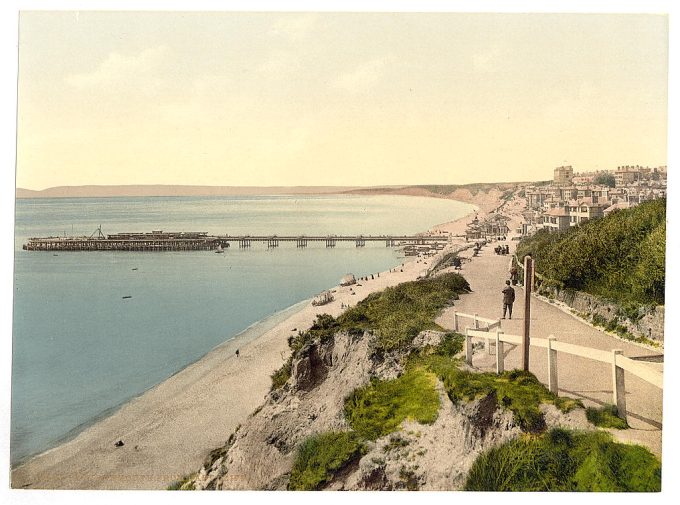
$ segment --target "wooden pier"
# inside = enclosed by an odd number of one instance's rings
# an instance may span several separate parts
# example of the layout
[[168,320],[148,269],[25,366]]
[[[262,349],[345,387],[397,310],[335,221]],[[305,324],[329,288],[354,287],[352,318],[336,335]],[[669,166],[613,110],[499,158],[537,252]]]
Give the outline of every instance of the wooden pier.
[[287,236],[267,235],[260,236],[252,235],[210,235],[206,232],[169,232],[155,231],[148,233],[123,233],[103,235],[99,228],[92,236],[72,237],[55,237],[29,238],[23,249],[29,251],[176,251],[215,250],[220,247],[227,248],[233,244],[241,248],[249,248],[256,244],[266,245],[269,249],[278,248],[281,243],[295,244],[296,248],[304,248],[311,244],[324,244],[326,248],[334,248],[339,243],[353,243],[358,248],[364,247],[369,242],[382,242],[387,247],[414,245],[441,247],[450,240],[448,235],[381,235],[377,236],[351,235],[326,235],[305,236],[291,235]]

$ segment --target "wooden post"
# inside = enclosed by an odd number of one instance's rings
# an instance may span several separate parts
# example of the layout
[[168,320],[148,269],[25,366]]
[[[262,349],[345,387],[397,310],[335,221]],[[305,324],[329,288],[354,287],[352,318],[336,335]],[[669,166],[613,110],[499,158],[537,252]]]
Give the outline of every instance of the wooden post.
[[531,296],[531,292],[533,283],[533,259],[527,255],[524,259],[524,289],[525,293],[524,314],[524,331],[522,347],[523,355],[523,370],[528,371],[529,367],[530,337]]
[[624,351],[617,349],[612,351],[613,354],[612,359],[612,373],[613,395],[613,402],[617,409],[617,415],[624,420],[627,420],[625,390],[625,380],[624,369],[616,365],[617,355],[622,355]]
[[456,333],[459,329],[458,313],[454,310],[453,316],[454,320],[454,331],[456,331]]
[[548,350],[548,368],[549,382],[548,380],[549,390],[556,395],[558,394],[558,382],[557,359],[557,350],[553,349],[553,344],[556,339],[552,334],[548,338],[547,348]]
[[472,344],[472,339],[470,335],[469,334],[470,328],[468,327],[465,331],[466,340],[465,347],[465,355],[466,363],[471,366],[472,364],[472,351],[473,353]]
[[476,312],[474,315],[474,329],[479,329],[479,326],[478,315]]
[[504,333],[500,329],[496,329],[496,366],[497,374],[500,374],[504,372],[504,343],[500,339],[500,335]]

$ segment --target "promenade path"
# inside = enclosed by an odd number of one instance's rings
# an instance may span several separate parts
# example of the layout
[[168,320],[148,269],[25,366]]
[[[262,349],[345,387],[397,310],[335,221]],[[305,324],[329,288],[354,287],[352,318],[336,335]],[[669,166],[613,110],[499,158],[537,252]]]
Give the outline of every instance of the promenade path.
[[[531,307],[531,336],[543,338],[553,335],[560,341],[603,350],[621,349],[626,357],[641,360],[654,369],[663,371],[663,351],[649,349],[609,335],[593,327],[552,304],[533,297]],[[476,313],[481,317],[496,319],[502,317],[502,290],[507,279],[511,255],[497,256],[493,250],[497,242],[485,246],[477,257],[471,262],[465,262],[461,273],[469,282],[472,290],[470,294],[462,295],[453,308],[447,309],[437,321],[447,329],[453,329],[453,312]],[[616,439],[644,445],[661,457],[662,411],[662,390],[638,378],[632,374],[626,372],[625,383],[629,430],[611,430]],[[559,352],[557,364],[559,395],[581,399],[585,406],[599,406],[612,403],[612,372],[611,365]],[[515,285],[516,297],[512,320],[502,320],[502,331],[509,334],[522,335],[524,326],[524,289]],[[532,347],[530,353],[530,369],[545,385],[547,381],[547,349]],[[473,366],[481,371],[495,371],[495,346],[491,348],[491,356],[486,349],[476,349],[473,358]],[[505,370],[521,368],[521,347],[505,343]],[[459,324],[462,333],[466,326],[472,326],[472,320],[460,317]],[[515,242],[507,242],[514,253]]]

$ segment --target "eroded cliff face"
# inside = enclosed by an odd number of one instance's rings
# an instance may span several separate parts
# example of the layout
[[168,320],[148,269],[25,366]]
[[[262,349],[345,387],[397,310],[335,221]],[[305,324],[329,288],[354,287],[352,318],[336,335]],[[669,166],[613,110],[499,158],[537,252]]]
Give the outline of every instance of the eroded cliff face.
[[[193,481],[194,489],[286,490],[298,446],[310,435],[331,431],[350,430],[343,413],[345,398],[354,390],[366,384],[373,378],[384,380],[396,378],[402,371],[401,360],[404,353],[377,357],[372,348],[373,337],[366,332],[363,336],[338,335],[326,342],[314,341],[301,350],[293,364],[291,377],[284,387],[269,394],[264,404],[247,419],[224,447],[214,450]],[[448,490],[460,489],[473,462],[480,453],[519,434],[520,430],[513,420],[512,413],[500,407],[494,394],[470,403],[454,405],[447,396],[442,385],[438,383],[440,410],[436,421],[431,426],[408,421],[401,424],[401,430],[367,443],[367,453],[337,473],[325,489],[336,490],[390,490],[403,489]],[[546,418],[551,426],[587,427],[583,411],[564,415],[552,407],[546,407]],[[411,350],[438,344],[444,334],[436,332],[423,332],[415,339]]]

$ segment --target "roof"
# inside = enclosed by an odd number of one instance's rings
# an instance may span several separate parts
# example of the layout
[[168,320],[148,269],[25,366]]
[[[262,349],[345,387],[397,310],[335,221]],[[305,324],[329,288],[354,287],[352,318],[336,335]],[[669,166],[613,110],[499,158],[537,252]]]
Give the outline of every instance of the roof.
[[566,209],[562,208],[552,208],[544,213],[545,215],[554,216],[563,216],[568,217],[569,215],[568,211]]

